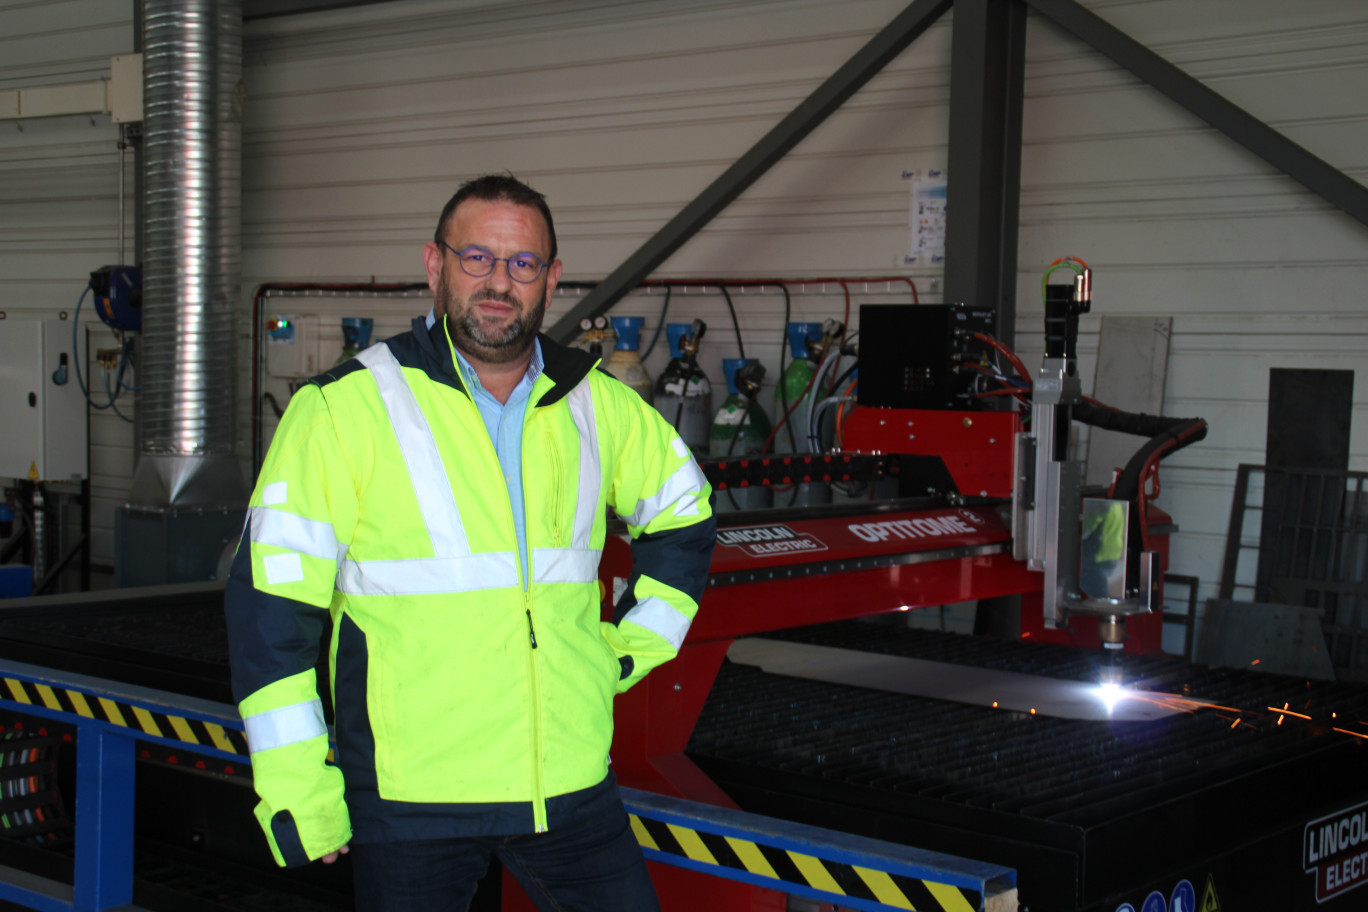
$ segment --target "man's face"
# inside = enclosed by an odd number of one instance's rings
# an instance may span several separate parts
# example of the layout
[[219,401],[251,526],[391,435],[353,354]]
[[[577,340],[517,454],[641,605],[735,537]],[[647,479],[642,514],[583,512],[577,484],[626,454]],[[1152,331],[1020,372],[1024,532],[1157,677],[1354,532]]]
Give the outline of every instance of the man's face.
[[[544,220],[537,208],[498,201],[467,199],[453,212],[445,231],[449,248],[429,242],[423,250],[429,286],[434,291],[436,316],[446,315],[453,344],[472,361],[494,364],[516,361],[526,355],[536,335],[561,272],[561,261],[552,262],[533,283],[515,282],[509,275],[505,258],[528,252],[545,261],[549,255],[550,239]],[[490,275],[477,278],[466,274],[456,253],[472,246],[485,248],[498,258]]]

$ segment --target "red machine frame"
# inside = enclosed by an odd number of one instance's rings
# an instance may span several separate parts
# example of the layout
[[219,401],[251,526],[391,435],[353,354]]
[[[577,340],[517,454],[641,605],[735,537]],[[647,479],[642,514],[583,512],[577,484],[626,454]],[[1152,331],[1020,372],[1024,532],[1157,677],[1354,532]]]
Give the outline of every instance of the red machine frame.
[[[1096,618],[1074,617],[1068,629],[1045,628],[1041,608],[1041,575],[1012,557],[1009,508],[1000,503],[897,512],[879,511],[832,517],[739,524],[719,516],[719,539],[710,572],[724,584],[709,586],[679,655],[616,700],[612,764],[618,779],[627,786],[729,807],[736,806],[684,753],[720,666],[735,639],[789,627],[1020,594],[1023,638],[1099,649]],[[969,498],[1008,499],[1012,496],[1014,437],[1022,428],[1018,412],[965,412],[864,408],[853,412],[843,430],[848,450],[865,454],[935,455],[941,457],[960,492]],[[650,865],[666,912],[702,907],[751,912],[782,912],[786,900],[776,891],[723,881],[677,867]],[[609,538],[600,568],[606,618],[611,616],[613,580],[630,574],[630,549],[625,539]],[[1132,617],[1126,651],[1144,653],[1161,649],[1161,614]],[[533,910],[520,891],[505,891],[505,910]],[[1150,506],[1148,518],[1157,531],[1170,518]],[[1167,535],[1153,535],[1151,541],[1167,564]]]

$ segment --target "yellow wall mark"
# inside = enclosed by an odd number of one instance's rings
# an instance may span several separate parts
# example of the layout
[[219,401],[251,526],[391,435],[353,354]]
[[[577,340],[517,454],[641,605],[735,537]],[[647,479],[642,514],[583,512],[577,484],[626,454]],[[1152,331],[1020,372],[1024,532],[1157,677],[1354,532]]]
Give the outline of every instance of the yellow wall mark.
[[132,709],[139,725],[145,733],[155,736],[161,736],[161,732],[150,712],[138,706],[133,706]]
[[123,716],[117,704],[105,697],[98,697],[99,702],[107,717],[111,723],[128,728],[128,723]]
[[173,716],[168,716],[169,720],[177,736],[183,741],[194,744],[199,744],[198,739],[194,732],[184,718]]
[[914,906],[910,902],[888,873],[853,865],[852,867],[874,894],[878,901],[886,905],[902,909],[913,910]]
[[679,843],[685,854],[689,859],[708,864],[716,865],[717,861],[712,855],[697,833],[693,830],[667,823],[669,829]]
[[659,848],[639,817],[636,815],[629,815],[629,820],[633,831],[639,843],[643,848],[647,848],[659,851]]
[[64,710],[58,698],[51,687],[47,685],[35,683],[35,686],[44,705],[48,708],[57,711],[64,711]]
[[20,703],[31,705],[32,702],[23,688],[21,683],[14,679],[4,679],[7,686],[14,700]]
[[924,881],[925,885],[941,904],[947,912],[975,912],[972,905],[968,902],[957,888],[947,884]]
[[789,850],[787,853],[809,884],[814,888],[839,895],[845,895],[845,891],[835,880],[820,860],[816,858]]
[[778,875],[755,843],[729,836],[725,836],[726,840],[748,871],[755,874],[778,880]]

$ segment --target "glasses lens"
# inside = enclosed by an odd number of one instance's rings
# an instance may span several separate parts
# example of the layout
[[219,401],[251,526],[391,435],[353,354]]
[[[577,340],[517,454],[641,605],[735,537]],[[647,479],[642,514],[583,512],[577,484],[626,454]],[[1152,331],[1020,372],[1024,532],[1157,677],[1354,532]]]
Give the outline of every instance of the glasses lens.
[[476,247],[471,247],[459,252],[458,254],[462,268],[467,274],[473,277],[482,277],[488,275],[493,270],[495,259],[489,251]]
[[530,254],[518,254],[508,259],[508,265],[510,276],[517,281],[525,283],[534,281],[541,272],[542,264],[538,258]]

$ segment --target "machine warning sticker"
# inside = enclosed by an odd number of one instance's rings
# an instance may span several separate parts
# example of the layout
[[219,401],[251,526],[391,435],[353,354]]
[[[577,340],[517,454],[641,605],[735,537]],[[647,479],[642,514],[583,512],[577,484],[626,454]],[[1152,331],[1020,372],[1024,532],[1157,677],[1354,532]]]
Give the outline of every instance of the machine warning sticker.
[[1323,903],[1368,882],[1368,801],[1310,822],[1304,828],[1304,871],[1316,875],[1316,902]]
[[1175,885],[1169,900],[1169,912],[1197,912],[1195,890],[1193,884],[1184,878]]
[[1141,908],[1141,912],[1167,912],[1167,905],[1166,900],[1163,894],[1157,891],[1152,891],[1146,898]]
[[741,548],[744,553],[754,557],[764,557],[785,553],[826,551],[828,546],[810,533],[797,533],[786,525],[774,524],[761,526],[727,529],[718,532],[717,541],[719,545]]
[[1221,912],[1221,908],[1212,875],[1208,874],[1205,886],[1202,903],[1199,912]]
[[1202,903],[1199,912],[1221,912],[1221,908],[1212,875],[1208,874],[1206,880]]

